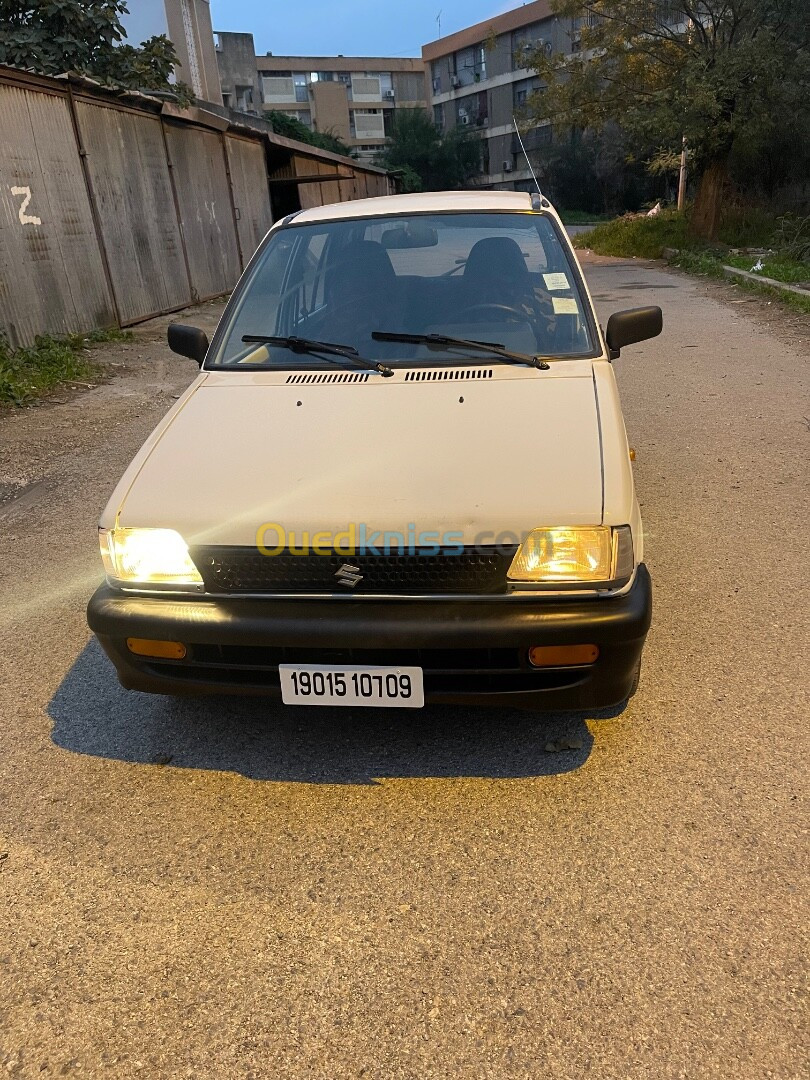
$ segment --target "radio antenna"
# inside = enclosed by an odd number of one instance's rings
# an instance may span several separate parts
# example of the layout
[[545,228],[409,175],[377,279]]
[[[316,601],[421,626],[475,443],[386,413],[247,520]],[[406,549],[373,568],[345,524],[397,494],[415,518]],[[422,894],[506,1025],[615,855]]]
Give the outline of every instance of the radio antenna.
[[513,123],[520,147],[525,159],[541,200],[545,200],[544,199],[538,180],[527,153],[521,137],[516,118],[513,114]]

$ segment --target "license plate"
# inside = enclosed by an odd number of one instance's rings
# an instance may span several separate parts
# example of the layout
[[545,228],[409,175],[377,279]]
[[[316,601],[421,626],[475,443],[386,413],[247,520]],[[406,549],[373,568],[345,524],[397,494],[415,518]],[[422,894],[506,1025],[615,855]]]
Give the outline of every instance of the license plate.
[[404,708],[419,708],[424,706],[423,680],[422,669],[418,667],[295,665],[280,665],[279,670],[283,703],[288,704]]

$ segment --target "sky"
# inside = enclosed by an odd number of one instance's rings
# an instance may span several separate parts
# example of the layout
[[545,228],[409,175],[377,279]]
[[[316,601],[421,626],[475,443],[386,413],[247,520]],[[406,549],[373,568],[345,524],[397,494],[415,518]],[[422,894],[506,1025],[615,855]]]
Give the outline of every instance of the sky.
[[422,45],[439,37],[437,15],[441,10],[441,36],[446,35],[521,5],[519,0],[407,0],[403,3],[382,0],[253,0],[210,0],[214,30],[253,33],[257,53],[272,52],[277,55],[348,55],[420,56]]

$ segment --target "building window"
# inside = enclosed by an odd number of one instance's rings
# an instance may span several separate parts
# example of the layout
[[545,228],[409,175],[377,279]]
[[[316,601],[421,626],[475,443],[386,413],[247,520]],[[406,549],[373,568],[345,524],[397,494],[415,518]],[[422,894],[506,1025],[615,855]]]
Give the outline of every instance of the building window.
[[253,106],[253,91],[251,87],[241,86],[235,86],[236,96],[236,110],[244,112],[252,111]]
[[553,50],[552,36],[553,24],[551,20],[540,23],[536,23],[513,32],[512,37],[513,70],[518,70],[530,66],[530,55],[539,49],[543,50],[546,56],[551,57]]
[[284,111],[283,114],[293,120],[296,120],[305,126],[311,129],[312,127],[312,118],[310,110],[303,110],[299,111]]
[[290,73],[283,73],[263,77],[262,81],[263,99],[267,104],[285,103],[297,100],[297,89]]
[[451,63],[451,74],[450,81],[452,86],[456,88],[468,86],[486,79],[486,53],[483,45],[477,45],[459,51],[452,56]]
[[541,89],[540,82],[538,78],[528,79],[513,84],[513,105],[517,108],[521,108],[525,107],[530,97]]
[[461,126],[481,127],[488,125],[488,105],[487,92],[483,91],[463,98],[457,102],[457,123]]
[[435,125],[441,130],[443,130],[445,122],[444,109],[444,104],[438,104],[433,106],[434,120]]
[[374,102],[382,100],[382,96],[381,79],[379,75],[358,74],[352,73],[352,99],[356,102]]
[[350,129],[353,136],[358,139],[364,139],[375,138],[384,139],[386,135],[383,110],[379,109],[360,110],[356,109],[350,111]]

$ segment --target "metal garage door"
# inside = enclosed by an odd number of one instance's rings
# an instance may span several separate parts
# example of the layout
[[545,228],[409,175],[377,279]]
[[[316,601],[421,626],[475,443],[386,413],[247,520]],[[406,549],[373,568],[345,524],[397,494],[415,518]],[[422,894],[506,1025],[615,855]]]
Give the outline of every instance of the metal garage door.
[[160,120],[156,117],[78,101],[77,114],[121,322],[127,324],[175,309],[190,302],[191,290],[185,263]]
[[267,177],[267,169],[264,145],[256,141],[227,136],[226,143],[234,203],[236,209],[237,223],[243,269],[272,224],[272,218]]
[[193,292],[199,300],[222,294],[234,286],[240,274],[240,264],[236,238],[233,207],[225,164],[225,157],[221,135],[199,128],[166,123],[165,127],[188,258]]

